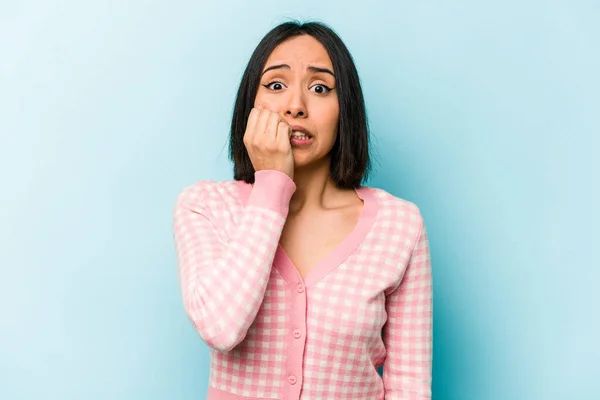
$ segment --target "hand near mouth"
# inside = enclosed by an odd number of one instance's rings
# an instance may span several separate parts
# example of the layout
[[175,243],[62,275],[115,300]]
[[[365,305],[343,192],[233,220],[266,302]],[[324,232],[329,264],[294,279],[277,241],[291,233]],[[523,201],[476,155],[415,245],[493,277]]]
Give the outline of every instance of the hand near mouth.
[[286,174],[293,180],[294,166],[294,162],[291,144],[293,129],[280,115],[260,106],[252,109],[249,116],[243,141],[246,148],[255,171],[264,170],[277,170]]

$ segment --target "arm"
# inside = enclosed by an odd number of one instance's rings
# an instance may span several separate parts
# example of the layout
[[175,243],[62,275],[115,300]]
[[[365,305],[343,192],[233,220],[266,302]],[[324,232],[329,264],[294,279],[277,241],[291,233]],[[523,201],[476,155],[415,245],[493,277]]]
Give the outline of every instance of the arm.
[[201,185],[193,185],[183,190],[177,198],[174,213],[174,235],[180,283],[185,311],[198,333],[206,344],[219,351],[229,351],[242,341],[255,318],[262,303],[270,274],[274,257],[289,209],[289,201],[296,188],[292,179],[283,173],[275,170],[262,170],[255,173],[255,182],[243,215],[235,232],[228,240],[220,238],[207,211],[211,206],[207,195],[209,188]]
[[386,400],[431,399],[432,349],[433,342],[432,335],[432,309],[433,305],[431,264],[427,233],[421,216],[420,231],[403,278],[400,284],[386,299],[386,308],[388,315],[388,319],[383,329],[383,338],[387,351],[387,355],[384,365],[382,378],[384,383]]

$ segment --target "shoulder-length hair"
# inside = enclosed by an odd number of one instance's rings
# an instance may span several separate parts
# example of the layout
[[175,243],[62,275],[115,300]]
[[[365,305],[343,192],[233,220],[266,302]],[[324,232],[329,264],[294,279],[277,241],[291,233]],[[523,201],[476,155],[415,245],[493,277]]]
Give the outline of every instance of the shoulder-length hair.
[[331,59],[336,77],[336,85],[339,107],[338,135],[330,154],[331,158],[330,176],[338,187],[347,189],[359,187],[370,171],[371,165],[369,153],[369,137],[368,124],[363,94],[357,70],[350,52],[340,38],[330,27],[320,22],[285,22],[275,27],[265,35],[252,54],[242,77],[234,106],[230,131],[229,158],[234,164],[234,179],[253,184],[255,171],[243,142],[247,121],[257,93],[262,71],[269,56],[278,45],[287,40],[300,35],[311,35],[323,45]]

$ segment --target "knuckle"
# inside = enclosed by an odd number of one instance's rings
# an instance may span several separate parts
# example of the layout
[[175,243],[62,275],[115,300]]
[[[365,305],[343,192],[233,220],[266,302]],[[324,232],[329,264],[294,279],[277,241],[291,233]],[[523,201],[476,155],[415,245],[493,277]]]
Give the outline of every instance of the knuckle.
[[251,120],[255,120],[257,117],[257,113],[256,109],[252,109],[249,114],[249,115],[248,119]]

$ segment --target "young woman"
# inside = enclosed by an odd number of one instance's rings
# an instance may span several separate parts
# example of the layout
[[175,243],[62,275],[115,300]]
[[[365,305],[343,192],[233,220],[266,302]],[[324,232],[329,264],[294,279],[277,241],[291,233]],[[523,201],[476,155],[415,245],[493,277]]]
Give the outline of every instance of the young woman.
[[427,399],[431,397],[432,333],[432,280],[428,237],[418,206],[380,189],[360,185],[369,170],[368,129],[363,96],[357,71],[350,53],[335,32],[322,23],[287,23],[277,26],[264,37],[251,56],[240,85],[231,124],[230,156],[234,164],[234,179],[217,182],[203,179],[183,189],[177,199],[174,214],[174,230],[180,281],[185,310],[200,337],[211,348],[211,366],[208,400],[275,399],[361,400]]

